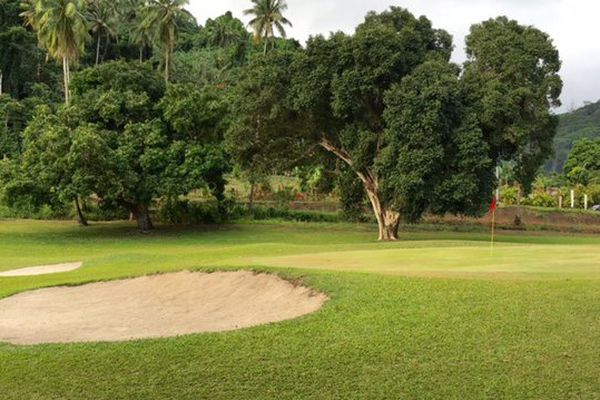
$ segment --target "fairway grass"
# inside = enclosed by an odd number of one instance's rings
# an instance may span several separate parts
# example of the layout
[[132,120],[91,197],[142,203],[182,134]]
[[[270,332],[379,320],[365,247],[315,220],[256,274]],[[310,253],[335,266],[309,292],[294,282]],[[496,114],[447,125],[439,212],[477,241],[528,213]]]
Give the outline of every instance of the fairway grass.
[[570,235],[502,233],[492,257],[485,233],[426,232],[411,228],[398,243],[376,243],[372,226],[312,224],[244,224],[219,227],[163,228],[149,235],[137,235],[132,225],[121,223],[99,224],[86,229],[64,222],[0,221],[0,271],[36,265],[83,261],[82,269],[66,273],[25,277],[0,278],[0,297],[39,287],[69,285],[187,269],[196,270],[248,269],[273,272],[316,288],[331,297],[321,311],[294,320],[225,333],[120,343],[20,346],[0,344],[0,399],[459,399],[600,399],[600,237]]

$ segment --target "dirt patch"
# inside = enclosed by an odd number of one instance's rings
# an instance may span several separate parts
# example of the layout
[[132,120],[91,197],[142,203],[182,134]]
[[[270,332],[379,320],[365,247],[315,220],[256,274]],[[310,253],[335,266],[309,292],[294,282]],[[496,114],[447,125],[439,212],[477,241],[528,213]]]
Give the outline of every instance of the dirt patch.
[[295,318],[318,310],[328,298],[324,295],[302,286],[298,286],[273,275],[239,271],[240,272],[198,273],[185,272],[90,284],[74,287],[61,287],[42,289],[18,294],[0,301],[0,341],[16,344],[63,343],[100,341],[120,341],[143,338],[157,338],[203,332],[226,331]]
[[29,276],[49,274],[57,273],[66,272],[72,271],[81,267],[83,263],[78,262],[76,263],[70,263],[50,265],[39,266],[23,268],[0,272],[0,277],[10,277]]

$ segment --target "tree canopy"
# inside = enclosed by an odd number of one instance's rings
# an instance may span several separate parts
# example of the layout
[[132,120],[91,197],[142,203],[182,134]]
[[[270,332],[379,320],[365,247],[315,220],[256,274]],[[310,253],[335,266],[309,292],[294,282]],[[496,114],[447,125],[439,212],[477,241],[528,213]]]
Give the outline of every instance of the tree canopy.
[[[291,54],[281,53],[257,62],[252,68],[261,72],[246,74],[239,86],[250,88],[239,94],[247,100],[242,102],[229,136],[231,152],[238,157],[253,162],[260,159],[275,163],[283,153],[286,160],[296,160],[315,152],[315,146],[319,146],[351,168],[362,184],[379,224],[379,239],[396,239],[399,221],[417,221],[425,211],[477,215],[487,209],[496,182],[492,172],[495,163],[503,159],[515,159],[526,177],[543,163],[555,131],[555,120],[549,112],[551,106],[557,105],[561,87],[558,54],[547,36],[538,30],[501,18],[474,26],[467,43],[469,58],[463,69],[449,62],[452,46],[451,36],[443,30],[435,29],[427,18],[414,16],[405,9],[393,7],[382,13],[370,13],[352,36],[336,32],[328,38],[318,36],[310,38],[305,50],[299,49]],[[498,47],[497,41],[511,51]],[[490,51],[495,45],[498,52]]]

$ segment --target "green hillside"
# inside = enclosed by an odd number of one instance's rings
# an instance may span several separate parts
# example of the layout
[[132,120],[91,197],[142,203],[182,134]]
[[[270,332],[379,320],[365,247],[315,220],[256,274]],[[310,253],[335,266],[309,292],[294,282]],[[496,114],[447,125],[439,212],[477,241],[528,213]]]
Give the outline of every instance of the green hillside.
[[560,115],[560,123],[555,141],[555,155],[548,166],[548,170],[560,172],[562,169],[574,142],[582,138],[600,138],[600,101],[598,101],[571,112]]

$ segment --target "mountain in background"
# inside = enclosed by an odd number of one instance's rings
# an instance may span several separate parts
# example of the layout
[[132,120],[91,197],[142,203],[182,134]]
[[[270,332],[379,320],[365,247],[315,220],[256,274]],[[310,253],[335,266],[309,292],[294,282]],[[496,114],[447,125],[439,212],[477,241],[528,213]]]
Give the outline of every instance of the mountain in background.
[[577,110],[560,115],[560,122],[554,144],[555,154],[548,164],[546,169],[550,172],[561,172],[574,143],[580,139],[584,138],[595,139],[600,138],[600,101],[594,103],[588,104]]

